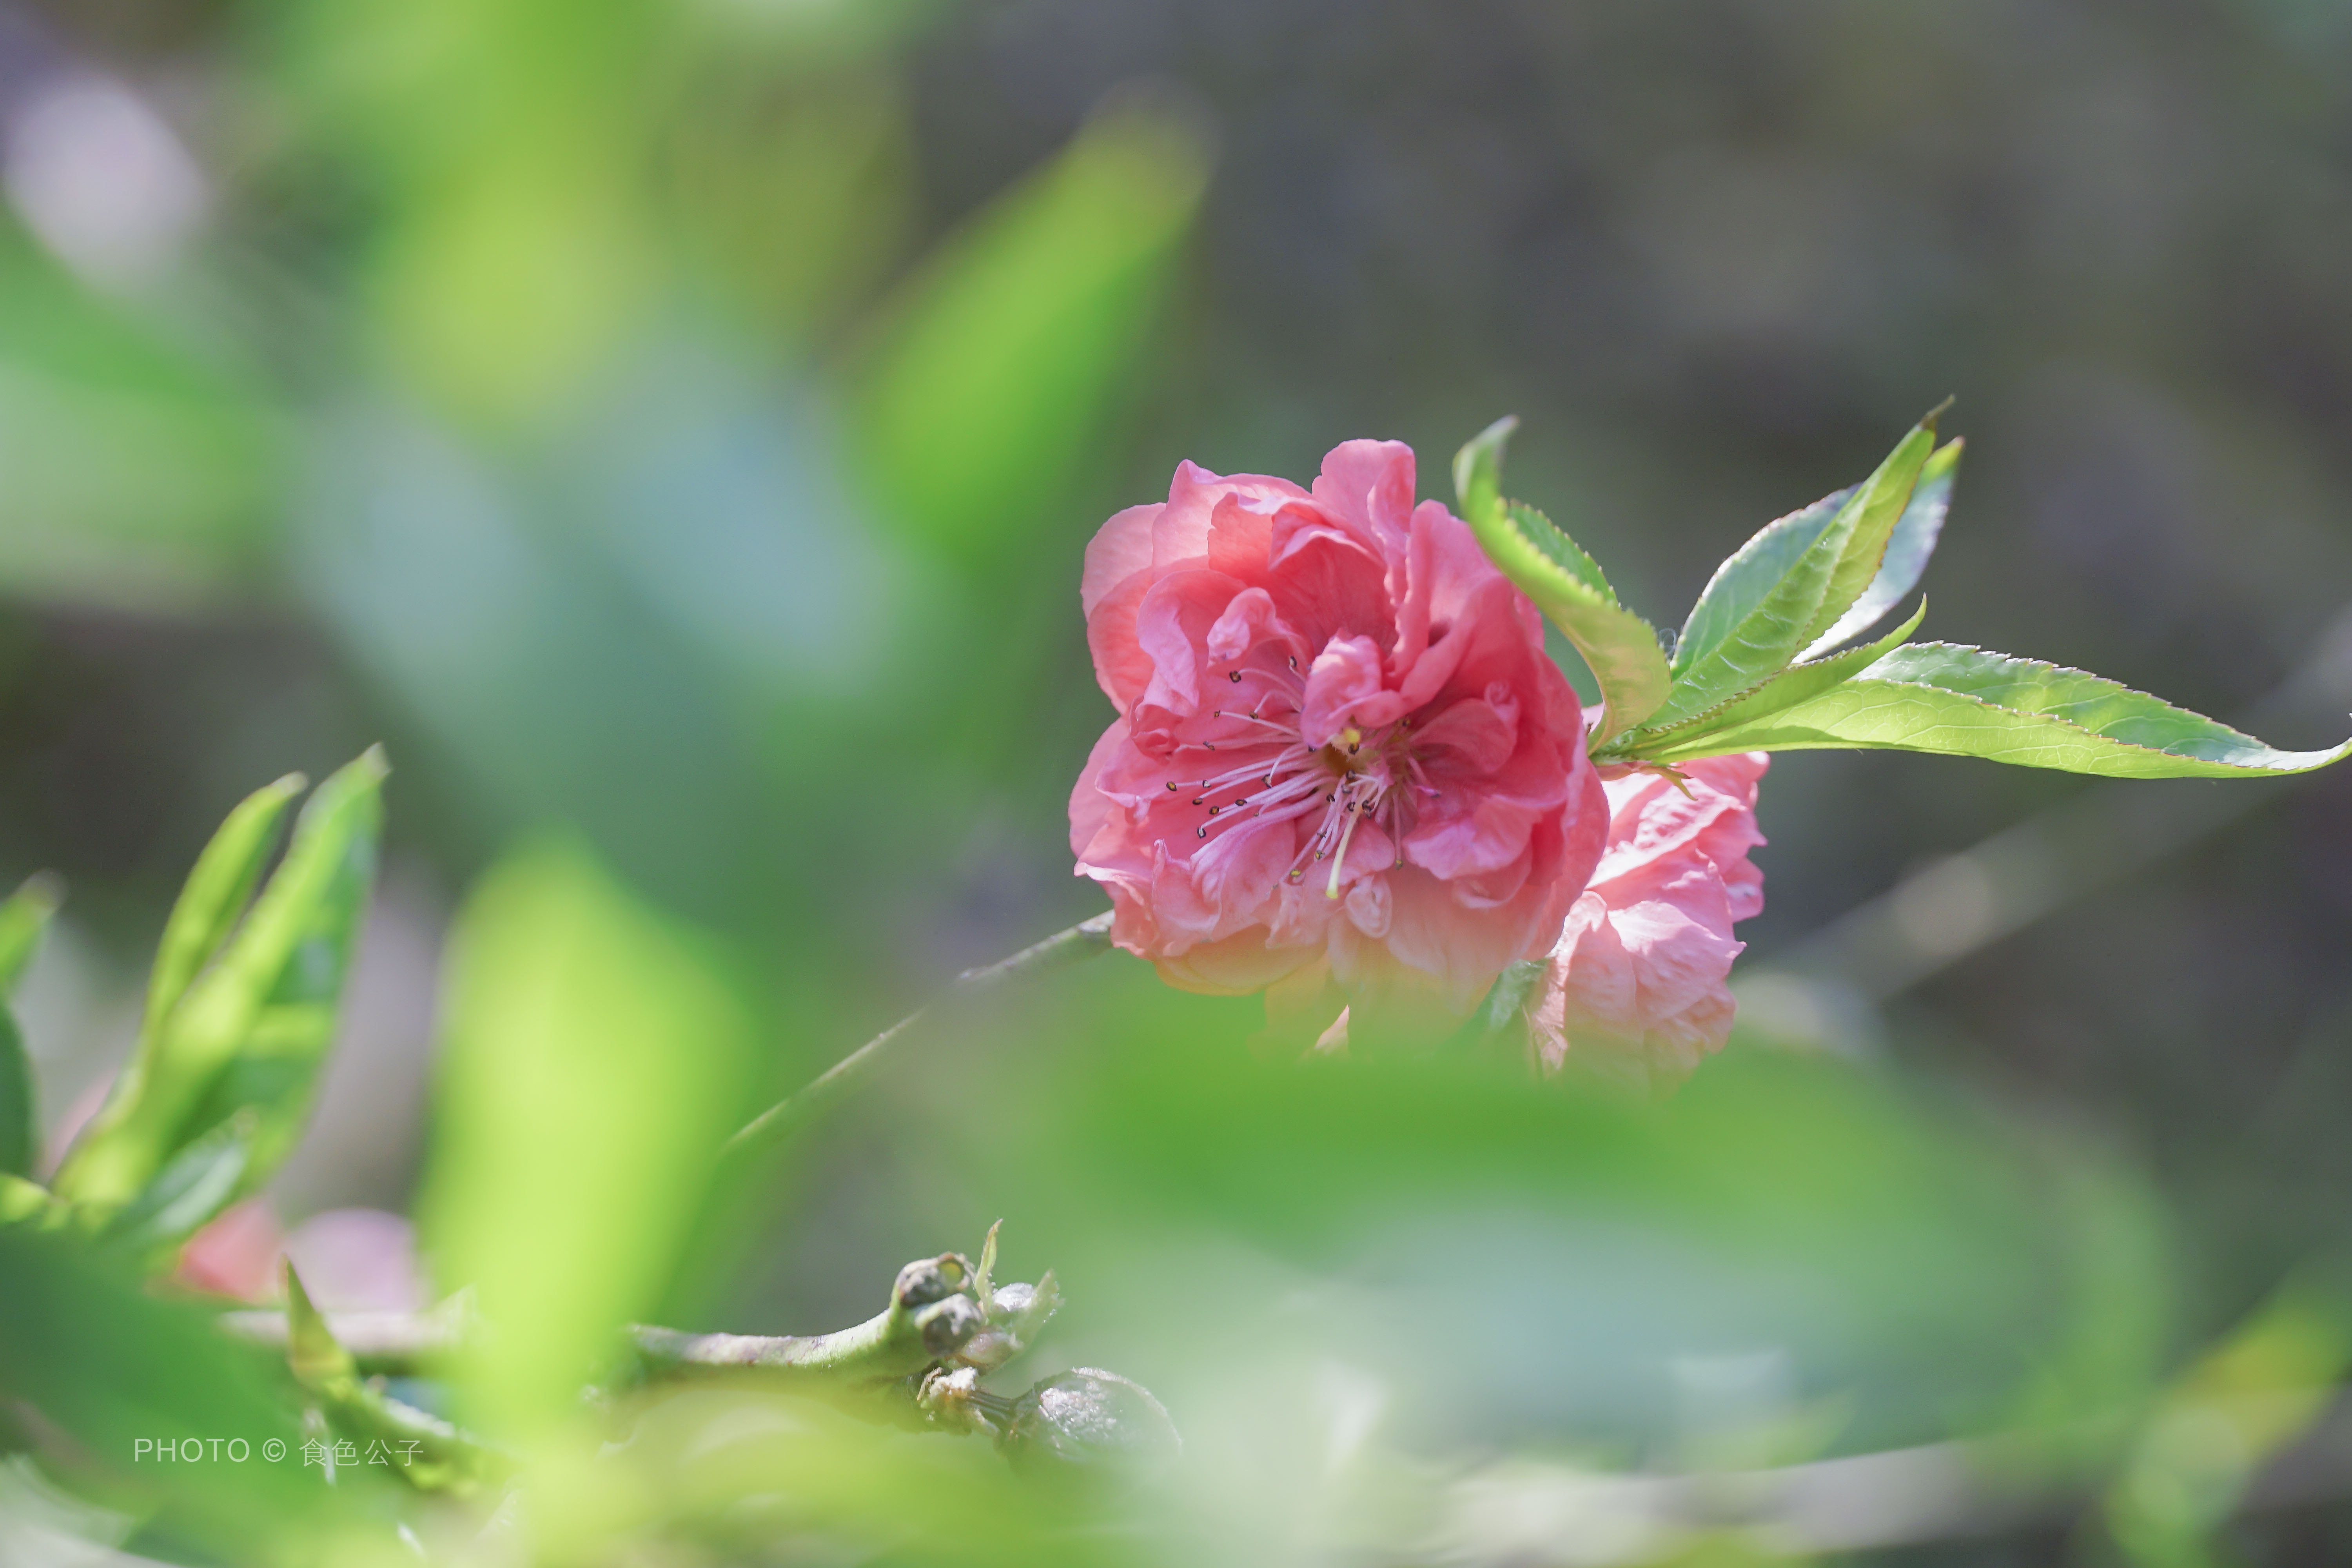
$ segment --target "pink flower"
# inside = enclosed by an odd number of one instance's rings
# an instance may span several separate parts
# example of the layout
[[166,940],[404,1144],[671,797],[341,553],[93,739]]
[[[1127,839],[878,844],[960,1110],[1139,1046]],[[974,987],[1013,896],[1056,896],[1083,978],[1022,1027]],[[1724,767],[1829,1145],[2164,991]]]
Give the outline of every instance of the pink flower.
[[1761,912],[1763,878],[1746,852],[1764,841],[1755,826],[1754,805],[1769,756],[1756,752],[1706,759],[1683,765],[1684,784],[1656,773],[1633,773],[1604,782],[1612,814],[1606,852],[1570,914],[1528,1013],[1534,1041],[1546,1066],[1559,1068],[1571,1055],[1614,1076],[1680,1078],[1726,1042],[1736,1009],[1725,981],[1742,946],[1731,934],[1734,922]]
[[1098,680],[1122,714],[1097,742],[1071,798],[1076,871],[1107,886],[1115,905],[1114,940],[1182,988],[1220,993],[1312,989],[1323,973],[1360,1002],[1428,999],[1463,1014],[1508,963],[1549,952],[1600,852],[1606,809],[1572,689],[1548,657],[1538,614],[1485,558],[1466,526],[1435,501],[1414,504],[1414,457],[1402,443],[1351,441],[1330,452],[1310,492],[1280,479],[1218,476],[1182,463],[1166,500],[1116,514],[1088,546],[1081,593]]

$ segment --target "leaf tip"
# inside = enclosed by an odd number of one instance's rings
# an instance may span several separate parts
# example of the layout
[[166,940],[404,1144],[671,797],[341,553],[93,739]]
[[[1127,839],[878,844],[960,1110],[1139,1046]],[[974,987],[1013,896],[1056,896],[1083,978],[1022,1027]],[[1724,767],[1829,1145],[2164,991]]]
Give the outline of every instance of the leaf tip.
[[67,885],[61,875],[50,869],[41,869],[29,875],[7,901],[17,903],[43,921],[54,914],[66,900]]
[[1936,431],[1938,420],[1955,405],[1957,394],[1948,395],[1923,416],[1919,422],[1919,427],[1933,435]]

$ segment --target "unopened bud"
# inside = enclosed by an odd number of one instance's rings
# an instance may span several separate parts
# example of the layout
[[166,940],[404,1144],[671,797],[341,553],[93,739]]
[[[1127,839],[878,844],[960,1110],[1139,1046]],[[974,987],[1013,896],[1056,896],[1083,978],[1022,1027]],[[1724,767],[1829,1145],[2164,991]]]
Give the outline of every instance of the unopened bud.
[[927,1351],[936,1357],[950,1356],[966,1344],[986,1323],[980,1307],[967,1296],[950,1295],[922,1309],[914,1319]]
[[972,1278],[971,1265],[961,1254],[949,1253],[937,1258],[912,1261],[900,1270],[894,1286],[894,1300],[900,1308],[910,1310],[936,1302],[962,1291]]
[[1035,1459],[1066,1465],[1141,1469],[1171,1462],[1181,1452],[1181,1440],[1165,1408],[1147,1389],[1130,1380],[1098,1369],[1076,1368],[1039,1382],[1016,1400],[1001,1445],[1016,1462]]

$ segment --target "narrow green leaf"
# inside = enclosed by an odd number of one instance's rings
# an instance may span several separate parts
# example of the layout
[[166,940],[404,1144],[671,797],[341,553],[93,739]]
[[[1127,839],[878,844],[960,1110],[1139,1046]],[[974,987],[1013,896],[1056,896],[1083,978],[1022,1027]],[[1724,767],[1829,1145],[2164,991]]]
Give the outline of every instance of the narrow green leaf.
[[[1791,664],[1859,598],[1883,564],[1886,543],[1933,447],[1933,415],[1906,437],[1870,478],[1853,489],[1816,530],[1812,519],[1827,501],[1769,526],[1718,572],[1695,610],[1676,653],[1673,691],[1644,721],[1656,728],[1696,717],[1762,683]],[[1786,562],[1776,579],[1768,575]]]
[[209,1130],[176,1151],[142,1191],[108,1216],[99,1234],[102,1244],[142,1258],[181,1244],[233,1203],[251,1165],[257,1117],[248,1110]]
[[[1894,530],[1906,513],[1923,468],[1935,449],[1936,421],[1942,411],[1941,405],[1915,426],[1864,483],[1843,509],[1853,514],[1851,530],[1841,547],[1833,573],[1803,645],[1808,647],[1844,616],[1880,575]],[[1825,538],[1835,538],[1843,520],[1826,531]]]
[[34,1164],[39,1141],[34,1076],[20,1030],[9,1007],[0,1003],[0,1174],[28,1176]]
[[1964,443],[1957,438],[1934,451],[1923,467],[1909,500],[1889,536],[1881,569],[1861,596],[1800,658],[1811,659],[1874,626],[1916,585],[1935,549],[1947,514]]
[[1717,648],[1811,549],[1859,489],[1849,486],[1767,524],[1718,566],[1688,615],[1675,644],[1672,667],[1677,677]]
[[1499,490],[1500,455],[1516,420],[1506,417],[1464,446],[1455,459],[1454,474],[1461,512],[1490,561],[1565,634],[1591,669],[1601,691],[1605,711],[1593,738],[1598,743],[1638,722],[1665,700],[1670,679],[1654,628],[1618,603],[1599,566],[1567,535],[1533,508],[1503,500]]
[[62,901],[64,890],[62,880],[45,871],[27,879],[7,900],[0,902],[0,997],[11,996],[40,949],[51,920]]
[[1675,762],[1733,752],[1835,748],[1908,750],[2118,777],[2231,777],[2305,772],[2330,764],[2352,752],[2352,740],[2330,751],[2283,752],[2220,723],[2085,672],[1956,645],[1927,643],[1896,648],[1853,679],[1811,699],[1750,722],[1711,731],[1683,747],[1644,754],[1651,761]]
[[159,944],[143,1015],[139,1047],[140,1056],[150,1056],[163,1022],[204,967],[216,955],[247,908],[278,838],[279,826],[289,805],[309,785],[302,773],[290,773],[255,792],[233,809],[199,857],[171,911]]
[[356,1379],[356,1364],[348,1350],[340,1343],[309,1296],[290,1258],[281,1260],[288,1329],[288,1362],[297,1380],[307,1390],[317,1392],[332,1384],[348,1384]]
[[303,810],[287,854],[240,928],[159,1025],[152,1052],[136,1073],[127,1072],[98,1120],[58,1173],[59,1194],[102,1209],[129,1201],[188,1139],[250,1107],[257,1113],[250,1158],[239,1175],[239,1193],[265,1182],[298,1139],[321,1058],[332,1040],[343,985],[374,874],[385,763],[380,749],[373,748],[326,781]]
[[1693,719],[1663,730],[1642,729],[1621,737],[1615,746],[1596,752],[1596,761],[1645,760],[1672,753],[1683,755],[1693,742],[1719,731],[1749,724],[1818,696],[1857,675],[1903,644],[1925,618],[1925,599],[1912,616],[1894,631],[1868,645],[1789,668],[1756,687]]

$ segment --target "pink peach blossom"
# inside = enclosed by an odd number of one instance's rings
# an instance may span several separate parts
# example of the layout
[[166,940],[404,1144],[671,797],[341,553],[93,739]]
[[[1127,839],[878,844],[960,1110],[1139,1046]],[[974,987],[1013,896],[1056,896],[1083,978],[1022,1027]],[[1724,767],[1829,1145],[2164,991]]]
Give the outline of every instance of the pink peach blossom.
[[1607,812],[1573,690],[1546,654],[1538,613],[1485,558],[1465,524],[1434,500],[1414,504],[1414,456],[1403,444],[1355,440],[1333,449],[1310,491],[1278,478],[1218,475],[1181,464],[1167,500],[1113,516],[1087,548],[1081,594],[1097,679],[1121,714],[1095,746],[1070,802],[1076,871],[1105,885],[1115,905],[1114,940],[1186,989],[1232,994],[1314,986],[1319,972],[1359,1003],[1433,1001],[1463,1014],[1508,963],[1549,952],[1600,852]]
[[1743,943],[1732,938],[1733,923],[1761,912],[1763,879],[1746,851],[1764,842],[1753,817],[1759,783],[1769,762],[1765,752],[1715,757],[1681,765],[1681,781],[1657,773],[1634,772],[1603,783],[1612,813],[1606,848],[1590,883],[1576,900],[1528,1013],[1533,1041],[1545,1065],[1557,1068],[1571,1058],[1613,1077],[1679,1079],[1726,1042],[1735,1012],[1726,978]]

